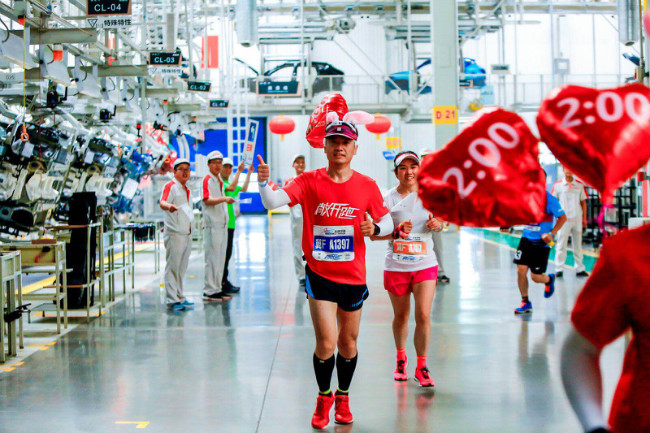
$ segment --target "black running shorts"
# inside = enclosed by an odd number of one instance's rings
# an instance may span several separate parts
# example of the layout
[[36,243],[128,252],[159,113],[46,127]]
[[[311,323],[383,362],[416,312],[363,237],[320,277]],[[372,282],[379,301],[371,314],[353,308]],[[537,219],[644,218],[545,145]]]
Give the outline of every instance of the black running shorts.
[[333,302],[337,304],[339,308],[345,311],[350,312],[358,310],[362,307],[364,300],[368,298],[369,294],[367,284],[355,285],[338,283],[330,280],[319,275],[314,272],[306,264],[306,285],[305,290],[308,296],[314,299]]
[[544,274],[547,268],[550,251],[551,249],[543,240],[535,241],[522,237],[515,253],[514,263],[520,265],[528,266],[533,274]]

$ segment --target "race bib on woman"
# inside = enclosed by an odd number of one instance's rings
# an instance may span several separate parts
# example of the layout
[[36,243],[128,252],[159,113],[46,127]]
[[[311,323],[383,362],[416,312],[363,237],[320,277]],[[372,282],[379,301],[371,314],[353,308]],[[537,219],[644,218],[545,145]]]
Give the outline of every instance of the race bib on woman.
[[344,262],[354,260],[355,255],[354,250],[354,226],[321,226],[315,225],[313,228],[313,234],[314,242],[312,255],[314,259],[321,261]]
[[427,246],[426,242],[420,236],[414,237],[404,240],[395,240],[393,243],[393,257],[395,261],[406,263],[414,263],[422,261],[427,255]]

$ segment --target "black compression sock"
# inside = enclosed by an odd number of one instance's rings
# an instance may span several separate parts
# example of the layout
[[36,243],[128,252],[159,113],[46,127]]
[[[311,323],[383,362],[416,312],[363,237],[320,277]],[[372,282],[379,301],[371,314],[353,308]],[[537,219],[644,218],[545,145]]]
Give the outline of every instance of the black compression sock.
[[338,354],[336,358],[336,363],[338,382],[338,389],[346,393],[349,389],[356,366],[358,358],[358,352],[353,358],[347,359]]
[[331,379],[335,364],[335,358],[333,354],[329,359],[323,360],[319,359],[314,353],[313,358],[313,362],[316,379],[318,384],[319,390],[322,394],[330,394],[330,387]]
[[522,301],[526,303],[530,302],[529,299],[529,297],[527,296],[523,297],[522,296]]

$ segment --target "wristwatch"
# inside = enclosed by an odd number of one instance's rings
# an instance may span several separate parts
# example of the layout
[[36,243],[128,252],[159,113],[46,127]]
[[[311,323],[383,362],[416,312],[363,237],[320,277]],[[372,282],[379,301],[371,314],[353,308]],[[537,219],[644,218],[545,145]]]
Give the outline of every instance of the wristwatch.
[[373,235],[375,236],[379,235],[380,231],[380,227],[377,224],[373,223],[374,227],[374,230]]

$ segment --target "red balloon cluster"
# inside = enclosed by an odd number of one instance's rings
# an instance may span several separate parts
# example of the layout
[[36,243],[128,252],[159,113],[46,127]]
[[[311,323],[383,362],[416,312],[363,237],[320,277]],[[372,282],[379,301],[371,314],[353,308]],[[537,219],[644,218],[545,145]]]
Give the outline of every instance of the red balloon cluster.
[[379,139],[379,135],[386,133],[390,130],[391,126],[391,121],[388,117],[378,113],[373,117],[375,117],[374,121],[370,123],[365,125],[367,130],[377,136],[377,139]]
[[436,216],[459,225],[479,227],[509,226],[540,221],[545,216],[546,196],[544,173],[538,161],[538,142],[522,118],[516,114],[499,108],[482,110],[468,127],[442,149],[424,158],[418,179],[419,185],[419,195],[425,207]]
[[269,122],[269,128],[271,132],[275,134],[280,135],[282,140],[284,139],[284,135],[288,134],[294,131],[295,127],[295,121],[289,117],[282,115],[279,116],[274,118]]
[[599,191],[605,204],[611,204],[615,190],[636,173],[650,158],[650,89],[639,83],[612,89],[599,90],[572,85],[568,85],[557,88],[544,100],[538,114],[537,123],[542,139],[560,162],[571,170],[581,179]]
[[348,111],[347,103],[343,97],[343,96],[337,93],[336,93],[325,96],[319,105],[315,109],[311,115],[306,133],[306,138],[312,147],[317,148],[323,148],[326,125],[326,117],[328,112],[336,112],[341,120]]
[[[439,151],[426,157],[423,161],[418,181],[420,186],[419,194],[425,206],[435,215],[454,223],[471,226],[507,226],[517,224],[539,222],[545,213],[545,183],[538,159],[537,141],[519,116],[501,109],[481,110],[464,131]],[[631,84],[619,88],[599,90],[570,85],[557,88],[544,100],[537,116],[537,124],[542,139],[560,162],[601,193],[605,205],[611,205],[615,190],[634,175],[650,158],[650,89],[642,84]]]

